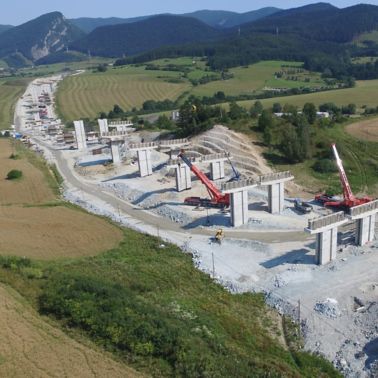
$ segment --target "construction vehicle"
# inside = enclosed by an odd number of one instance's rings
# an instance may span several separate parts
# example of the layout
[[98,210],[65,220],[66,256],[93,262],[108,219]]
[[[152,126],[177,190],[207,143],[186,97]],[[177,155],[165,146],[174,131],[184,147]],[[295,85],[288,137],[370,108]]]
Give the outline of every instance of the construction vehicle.
[[214,239],[217,243],[221,245],[223,240],[225,236],[224,230],[222,229],[218,229],[216,232]]
[[314,198],[318,201],[323,202],[324,206],[339,208],[344,208],[349,209],[353,207],[367,203],[372,201],[372,199],[368,197],[359,198],[355,197],[352,191],[341,160],[339,156],[338,152],[336,148],[336,144],[332,143],[332,147],[336,162],[339,172],[340,179],[343,189],[343,200],[332,200],[331,197],[329,201],[324,201],[325,196],[324,194],[318,195]]
[[206,198],[194,197],[187,197],[184,201],[185,205],[195,206],[212,207],[219,208],[223,209],[229,207],[230,203],[230,198],[229,194],[222,194],[216,186],[199,168],[195,166],[187,156],[185,156],[184,151],[181,151],[178,157],[182,159],[184,162],[190,169],[198,178],[206,188],[210,196],[210,199]]
[[305,202],[300,199],[295,199],[294,204],[295,209],[301,213],[306,214],[311,213],[313,209],[313,208],[309,203]]

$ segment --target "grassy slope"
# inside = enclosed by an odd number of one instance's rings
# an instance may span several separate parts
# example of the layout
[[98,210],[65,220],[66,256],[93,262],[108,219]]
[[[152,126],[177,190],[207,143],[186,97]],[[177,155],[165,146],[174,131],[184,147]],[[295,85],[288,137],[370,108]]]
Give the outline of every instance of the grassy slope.
[[[96,117],[100,111],[108,112],[116,103],[126,110],[130,110],[134,107],[141,107],[144,101],[151,99],[158,100],[170,99],[174,100],[184,93],[200,96],[212,96],[215,92],[222,91],[229,95],[235,95],[257,91],[261,91],[264,86],[289,88],[307,86],[318,86],[323,84],[318,74],[310,74],[306,72],[298,75],[301,80],[296,81],[274,78],[274,73],[281,70],[281,64],[299,66],[300,63],[271,61],[263,62],[244,68],[237,68],[229,71],[234,74],[234,78],[225,81],[219,80],[202,85],[193,86],[189,79],[199,79],[207,75],[219,75],[219,73],[206,71],[205,62],[196,59],[194,64],[191,58],[157,60],[150,63],[163,67],[169,64],[174,64],[188,69],[187,79],[182,77],[184,73],[175,71],[149,71],[144,69],[145,66],[111,69],[102,74],[87,73],[83,75],[67,78],[60,86],[57,98],[57,105],[60,112],[65,119],[70,120],[77,118]],[[170,83],[169,79],[180,79],[182,83]],[[304,78],[310,78],[309,84],[304,82]]]
[[[63,322],[84,331],[100,344],[118,353],[126,360],[133,361],[133,365],[156,376],[198,376],[199,372],[204,376],[245,376],[260,377],[269,372],[271,376],[300,377],[338,377],[330,364],[304,353],[288,352],[276,339],[280,326],[265,306],[262,296],[254,294],[232,295],[218,285],[213,283],[209,277],[194,268],[190,256],[184,254],[176,247],[168,245],[161,249],[161,240],[128,230],[124,230],[124,239],[119,248],[94,258],[50,264],[33,263],[32,268],[43,279],[27,278],[27,269],[16,262],[12,272],[5,268],[4,260],[0,260],[0,267],[3,279],[17,283],[20,292],[33,288],[34,298],[42,291],[43,295],[42,307],[45,312],[59,315]],[[113,326],[106,329],[106,324]]]
[[[333,102],[339,106],[351,103],[355,103],[358,107],[362,107],[364,105],[375,107],[378,105],[378,100],[376,95],[378,90],[378,80],[371,80],[367,81],[356,81],[356,87],[344,89],[328,91],[308,94],[284,97],[280,97],[262,100],[264,107],[271,107],[276,102],[283,104],[292,104],[301,107],[307,102],[311,102],[317,105],[328,102]],[[248,108],[252,105],[254,101],[241,101],[239,104]]]
[[28,79],[9,79],[5,80],[0,80],[0,130],[5,129],[10,129],[11,124],[13,124],[13,120],[14,108],[16,103],[18,99],[24,92],[28,83]]

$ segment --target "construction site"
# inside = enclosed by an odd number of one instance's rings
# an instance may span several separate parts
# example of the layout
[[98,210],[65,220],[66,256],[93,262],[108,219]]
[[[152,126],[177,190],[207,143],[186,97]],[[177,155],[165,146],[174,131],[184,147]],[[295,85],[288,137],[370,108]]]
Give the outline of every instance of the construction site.
[[264,159],[258,141],[217,124],[211,130],[189,139],[178,139],[155,132],[140,131],[129,121],[98,120],[98,130],[87,132],[83,121],[76,120],[72,131],[67,131],[54,113],[55,91],[63,76],[34,80],[16,106],[15,129],[30,146],[57,167],[64,180],[63,197],[93,213],[106,216],[123,225],[155,236],[180,246],[184,253],[190,253],[196,266],[233,293],[254,292],[264,293],[267,303],[299,324],[305,343],[305,349],[325,356],[347,377],[371,377],[378,373],[378,277],[376,268],[378,261],[378,245],[375,220],[378,209],[378,199],[353,196],[336,144],[331,147],[340,175],[340,190],[344,197],[311,196],[297,184],[291,172],[275,172]]

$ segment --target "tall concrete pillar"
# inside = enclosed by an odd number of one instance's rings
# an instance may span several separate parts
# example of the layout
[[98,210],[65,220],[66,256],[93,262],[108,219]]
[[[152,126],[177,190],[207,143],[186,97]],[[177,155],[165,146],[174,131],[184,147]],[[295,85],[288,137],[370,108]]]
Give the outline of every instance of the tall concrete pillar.
[[225,176],[224,160],[221,160],[217,161],[212,161],[210,164],[210,176],[211,180],[215,181],[216,180],[223,179]]
[[338,228],[332,228],[332,229],[316,234],[316,263],[319,265],[324,265],[336,259],[337,253],[337,238]]
[[152,172],[151,152],[150,148],[145,150],[138,150],[137,153],[138,159],[138,163],[140,175],[140,177],[144,177],[152,175],[153,171]]
[[284,209],[284,203],[285,199],[284,190],[284,184],[283,182],[279,182],[268,186],[268,211],[272,214],[277,214],[281,213]]
[[238,192],[234,192],[230,194],[231,218],[231,225],[234,227],[238,227],[247,223],[249,218],[248,209],[248,190],[243,190]]
[[378,211],[378,200],[375,200],[362,205],[351,208],[348,217],[352,220],[356,221],[357,223],[355,239],[357,245],[362,246],[368,243],[373,241],[375,236],[375,229],[376,215]]
[[121,163],[120,148],[122,141],[111,141],[111,152],[113,163],[113,164],[117,164]]
[[248,223],[249,216],[248,201],[248,189],[252,188],[257,186],[257,182],[252,179],[248,179],[235,182],[222,183],[221,188],[222,194],[229,194],[230,196],[231,225],[234,227],[237,227]]
[[345,216],[344,212],[337,213],[322,217],[313,220],[309,220],[308,228],[304,230],[312,235],[316,235],[316,256],[315,260],[318,265],[324,265],[336,259],[337,255],[337,241],[338,227],[348,222],[348,220]]
[[180,192],[186,190],[191,189],[192,186],[191,181],[191,172],[189,167],[184,164],[182,164],[176,167],[175,169],[176,173],[176,188],[178,192]]
[[75,132],[77,145],[78,150],[85,150],[87,147],[85,130],[83,121],[74,121]]
[[357,220],[357,225],[356,236],[355,240],[357,245],[362,246],[368,243],[373,241],[375,236],[375,221],[376,215],[374,214],[375,215],[370,215],[363,218]]
[[101,137],[104,133],[108,133],[109,131],[108,124],[108,120],[106,119],[98,119],[98,121],[100,133]]
[[285,191],[284,193],[285,182],[295,179],[288,170],[287,172],[281,172],[264,175],[260,177],[260,185],[264,186],[268,186],[268,208],[270,213],[275,214],[281,213],[284,209]]

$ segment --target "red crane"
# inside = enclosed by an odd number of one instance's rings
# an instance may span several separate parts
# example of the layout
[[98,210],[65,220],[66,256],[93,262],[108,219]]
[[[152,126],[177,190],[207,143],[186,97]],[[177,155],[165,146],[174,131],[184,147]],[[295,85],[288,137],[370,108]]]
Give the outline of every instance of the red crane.
[[206,199],[198,197],[187,197],[184,202],[185,204],[193,206],[198,206],[215,207],[224,208],[229,207],[230,203],[230,198],[229,194],[222,194],[213,182],[197,167],[186,157],[183,151],[178,155],[191,170],[206,187],[211,198],[212,199]]
[[[333,151],[339,171],[340,179],[343,189],[343,201],[323,201],[325,206],[349,208],[364,204],[373,200],[368,197],[359,198],[355,197],[352,191],[341,160],[335,145],[333,142],[332,147]],[[325,196],[320,195],[315,197],[315,199],[320,200]]]

